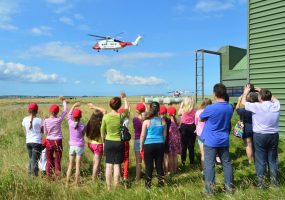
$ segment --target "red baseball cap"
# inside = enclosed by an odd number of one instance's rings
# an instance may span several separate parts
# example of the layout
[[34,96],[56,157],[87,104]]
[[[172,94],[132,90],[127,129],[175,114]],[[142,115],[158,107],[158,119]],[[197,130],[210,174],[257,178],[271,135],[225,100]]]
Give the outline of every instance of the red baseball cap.
[[33,111],[37,111],[38,109],[38,105],[35,103],[30,103],[28,106],[28,110]]
[[167,110],[168,114],[169,115],[173,115],[171,116],[176,115],[176,108],[172,106],[170,108],[169,106]]
[[118,111],[118,113],[120,113],[121,114],[125,112],[125,109],[124,108],[120,108]]
[[82,111],[79,109],[74,109],[72,113],[72,116],[75,118],[81,118],[82,116]]
[[166,106],[162,105],[160,107],[159,114],[162,115],[167,113],[167,110]]
[[144,104],[142,103],[138,103],[136,106],[136,110],[141,113],[144,112],[145,112],[146,108]]
[[54,104],[50,106],[49,111],[52,113],[56,113],[56,115],[59,111],[59,106],[56,104]]

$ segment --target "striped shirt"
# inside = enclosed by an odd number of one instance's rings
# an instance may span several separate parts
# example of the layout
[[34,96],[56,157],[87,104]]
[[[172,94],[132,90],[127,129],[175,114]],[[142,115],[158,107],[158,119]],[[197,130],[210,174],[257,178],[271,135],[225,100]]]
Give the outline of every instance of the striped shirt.
[[64,119],[67,113],[67,108],[66,103],[64,100],[63,103],[64,110],[60,116],[58,117],[56,117],[52,116],[44,120],[44,133],[47,134],[47,139],[50,140],[57,140],[62,139],[62,133],[61,126],[62,122]]

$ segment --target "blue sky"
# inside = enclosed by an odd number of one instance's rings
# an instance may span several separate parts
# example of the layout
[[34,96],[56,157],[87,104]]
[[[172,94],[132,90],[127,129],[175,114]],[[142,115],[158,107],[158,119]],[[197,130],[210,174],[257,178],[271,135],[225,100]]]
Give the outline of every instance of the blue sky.
[[[117,95],[122,89],[129,95],[164,94],[168,91],[179,89],[195,92],[195,50],[203,48],[215,51],[225,45],[232,45],[245,48],[247,36],[247,16],[246,0],[175,0],[165,1],[161,0],[147,1],[127,0],[123,1],[99,0],[13,0],[0,0],[0,7],[0,95],[100,95]],[[91,49],[96,40],[88,35],[88,33],[100,35],[115,35],[121,32],[125,32],[119,39],[133,42],[139,33],[143,38],[139,46],[127,47],[118,52],[110,51],[97,52]],[[218,59],[214,56],[206,56],[205,83],[205,93],[211,94],[213,84],[219,81],[219,66]]]

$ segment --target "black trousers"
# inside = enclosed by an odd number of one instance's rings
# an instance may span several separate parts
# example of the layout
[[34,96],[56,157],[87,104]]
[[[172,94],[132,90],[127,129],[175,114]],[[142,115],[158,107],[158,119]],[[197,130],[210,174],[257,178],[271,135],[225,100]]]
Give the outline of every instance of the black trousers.
[[196,138],[196,134],[195,132],[196,128],[195,124],[181,124],[180,128],[181,136],[181,145],[182,149],[181,156],[182,163],[185,164],[186,160],[187,152],[187,148],[189,152],[189,156],[190,164],[194,164],[194,155],[195,157],[194,150]]
[[162,143],[156,143],[154,144],[145,144],[144,147],[144,152],[145,170],[146,170],[145,175],[146,175],[145,182],[145,186],[148,188],[152,187],[151,186],[152,174],[154,166],[154,162],[159,182],[159,185],[163,186],[164,180],[163,162],[164,156],[164,144]]

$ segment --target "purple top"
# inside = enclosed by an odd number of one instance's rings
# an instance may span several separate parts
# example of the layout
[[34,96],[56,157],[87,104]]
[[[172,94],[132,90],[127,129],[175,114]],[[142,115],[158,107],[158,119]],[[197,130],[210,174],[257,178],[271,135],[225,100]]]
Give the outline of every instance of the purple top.
[[78,128],[76,130],[75,128],[76,124],[72,119],[72,111],[74,110],[70,110],[70,112],[68,114],[68,118],[69,132],[70,136],[69,143],[70,146],[84,147],[84,142],[85,126],[84,124],[79,122]]
[[138,118],[139,117],[134,117],[133,119],[134,135],[134,139],[136,140],[140,139],[141,132],[142,128],[142,119]]
[[54,117],[52,116],[44,120],[44,133],[48,134],[47,135],[47,139],[50,140],[57,140],[62,139],[62,133],[61,126],[62,122],[66,116],[67,110],[66,102],[64,100],[63,104],[64,110],[60,116],[58,117]]
[[253,132],[263,134],[274,134],[278,133],[279,127],[280,106],[280,102],[277,100],[275,101],[268,101],[252,103],[246,102],[245,105],[245,110],[252,112],[252,118]]

